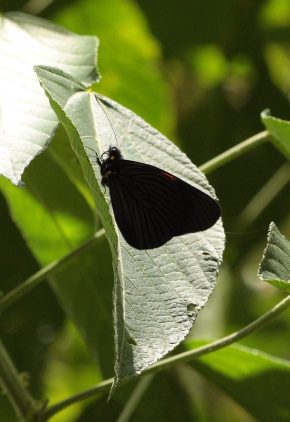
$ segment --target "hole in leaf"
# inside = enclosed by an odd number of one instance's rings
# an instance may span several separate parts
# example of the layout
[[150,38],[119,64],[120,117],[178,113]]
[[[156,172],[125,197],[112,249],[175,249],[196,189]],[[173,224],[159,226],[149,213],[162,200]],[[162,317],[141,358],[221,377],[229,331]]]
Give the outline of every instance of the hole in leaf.
[[190,315],[194,314],[196,310],[196,305],[192,303],[189,303],[187,306],[187,310]]
[[128,345],[129,344],[135,346],[137,346],[138,345],[135,340],[131,337],[127,338]]

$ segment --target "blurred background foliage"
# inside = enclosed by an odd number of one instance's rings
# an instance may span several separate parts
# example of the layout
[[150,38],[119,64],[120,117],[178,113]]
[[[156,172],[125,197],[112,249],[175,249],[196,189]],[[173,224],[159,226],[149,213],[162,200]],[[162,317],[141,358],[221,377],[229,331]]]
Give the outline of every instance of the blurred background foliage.
[[[102,79],[94,89],[131,109],[178,144],[196,165],[200,165],[222,152],[264,129],[260,119],[260,112],[269,107],[273,116],[289,120],[290,58],[290,2],[286,0],[226,0],[219,2],[212,0],[84,0],[38,1],[0,0],[1,12],[17,10],[43,17],[79,34],[97,36],[100,40],[98,64]],[[239,329],[268,310],[283,297],[283,293],[258,279],[256,273],[266,242],[267,227],[274,220],[282,233],[290,239],[289,218],[290,205],[289,164],[285,165],[285,158],[270,144],[265,144],[207,176],[215,188],[222,208],[225,229],[228,233],[224,261],[215,291],[208,304],[198,317],[191,335],[198,338],[216,338]],[[0,326],[3,340],[20,371],[29,371],[32,393],[37,397],[50,397],[52,403],[91,386],[102,379],[78,332],[66,316],[48,284],[44,283],[1,316]],[[174,392],[174,373],[157,375],[169,389],[155,392],[155,396],[174,394],[175,409],[160,409],[160,421],[180,420],[180,412],[195,406],[195,410],[185,411],[183,420],[200,420],[223,421],[227,411],[228,420],[249,421],[254,420],[227,397],[196,375],[197,386],[202,386],[193,400],[183,397],[178,407],[179,390]],[[38,270],[39,266],[11,218],[4,197],[0,196],[0,222],[1,244],[0,289],[7,292]],[[80,403],[59,414],[53,421],[95,421],[97,415],[104,420],[116,420],[133,385],[124,387],[107,406],[105,396],[97,401]],[[242,343],[280,357],[289,358],[289,314],[285,313],[274,322]],[[0,409],[7,422],[17,420],[5,398],[0,397]],[[109,252],[105,249],[107,273],[106,288],[111,291],[113,284]],[[113,352],[111,339],[108,346],[107,376],[113,376]],[[60,129],[54,142],[66,142],[64,132]],[[266,202],[255,196],[262,191]],[[162,406],[154,402],[150,406]]]

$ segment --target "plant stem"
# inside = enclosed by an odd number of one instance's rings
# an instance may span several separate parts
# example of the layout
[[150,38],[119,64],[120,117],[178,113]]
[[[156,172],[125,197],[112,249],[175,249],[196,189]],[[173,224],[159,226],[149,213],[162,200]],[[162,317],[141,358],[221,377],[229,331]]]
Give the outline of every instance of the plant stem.
[[8,397],[16,413],[21,420],[30,421],[34,419],[34,415],[38,414],[40,409],[42,406],[33,399],[29,394],[27,390],[24,386],[20,376],[17,371],[12,362],[0,339],[0,379],[2,387],[4,392]]
[[226,151],[204,164],[199,167],[200,170],[205,173],[209,173],[215,170],[230,161],[236,158],[249,151],[258,145],[271,140],[271,136],[270,132],[266,130],[257,134],[235,146]]
[[237,218],[235,225],[235,230],[241,230],[245,227],[253,223],[254,221],[263,211],[274,199],[280,192],[290,180],[290,165],[287,160],[276,172],[264,185],[257,193],[249,202],[241,213]]
[[70,397],[69,398],[47,408],[42,413],[40,421],[44,422],[50,419],[54,415],[60,411],[71,405],[83,400],[109,391],[113,383],[114,379],[110,378],[98,384],[97,386]]
[[36,287],[37,285],[48,277],[64,267],[67,263],[74,259],[75,256],[83,252],[96,244],[96,243],[104,234],[104,229],[101,229],[92,237],[83,243],[63,258],[59,260],[53,262],[41,269],[18,286],[10,292],[4,296],[0,298],[0,312],[2,312],[18,300],[23,296]]
[[[284,311],[290,306],[290,295],[289,295],[268,312],[245,327],[239,331],[231,334],[221,339],[204,346],[191,350],[187,351],[160,361],[144,371],[142,375],[146,375],[151,373],[155,373],[172,367],[178,364],[182,364],[225,347],[230,345],[246,337],[260,329]],[[109,391],[113,383],[113,377],[99,384],[95,387],[91,389],[71,397],[44,410],[43,415],[44,419],[40,421],[45,421],[64,408],[81,400]],[[136,379],[135,378],[131,378],[121,383],[123,385]]]

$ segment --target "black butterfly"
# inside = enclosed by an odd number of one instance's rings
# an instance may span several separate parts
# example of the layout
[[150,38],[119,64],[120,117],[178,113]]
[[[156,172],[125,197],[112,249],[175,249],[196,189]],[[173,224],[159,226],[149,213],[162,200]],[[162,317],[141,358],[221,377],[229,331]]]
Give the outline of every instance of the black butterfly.
[[156,248],[162,246],[173,237],[206,230],[213,226],[221,215],[221,210],[217,202],[210,196],[175,176],[157,167],[143,163],[123,159],[120,150],[115,147],[111,147],[97,159],[100,168],[103,186],[109,187],[112,206],[117,224],[124,238],[128,244],[139,250]]

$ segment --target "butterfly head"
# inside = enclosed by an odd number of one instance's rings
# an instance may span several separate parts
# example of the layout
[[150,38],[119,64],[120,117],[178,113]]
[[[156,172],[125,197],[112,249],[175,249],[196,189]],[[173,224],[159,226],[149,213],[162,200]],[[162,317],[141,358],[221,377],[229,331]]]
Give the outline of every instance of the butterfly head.
[[98,163],[100,167],[100,170],[102,178],[102,182],[103,186],[108,186],[109,184],[110,179],[116,175],[118,170],[118,166],[117,164],[119,160],[123,158],[121,153],[119,149],[116,147],[110,147],[109,150],[104,152],[98,160]]

